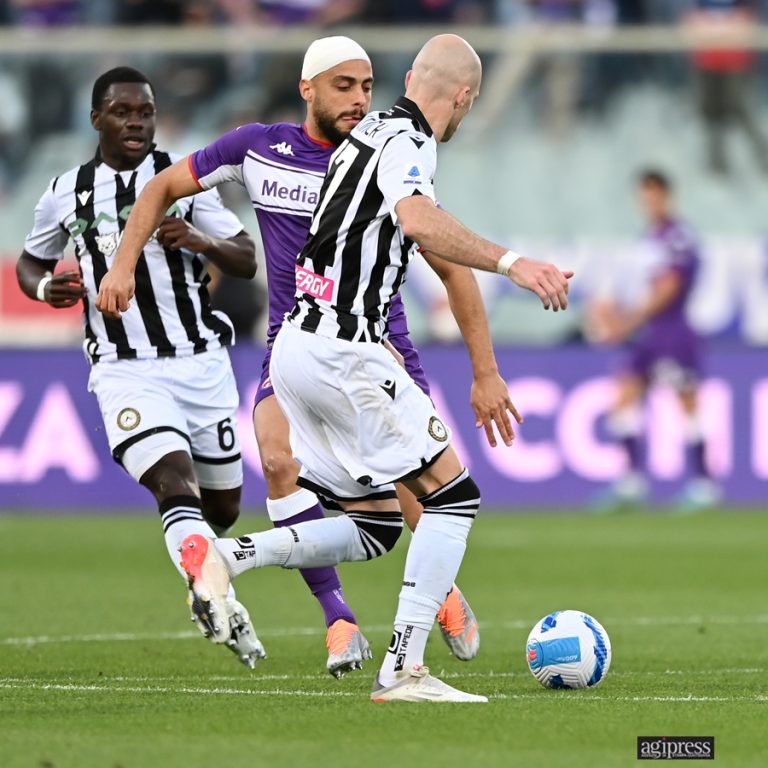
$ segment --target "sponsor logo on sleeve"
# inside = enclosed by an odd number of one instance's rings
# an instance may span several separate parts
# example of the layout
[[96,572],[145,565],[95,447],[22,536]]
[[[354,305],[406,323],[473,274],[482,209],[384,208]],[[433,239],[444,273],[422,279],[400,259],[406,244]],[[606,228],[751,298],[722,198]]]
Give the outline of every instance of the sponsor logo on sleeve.
[[414,164],[407,167],[405,170],[403,182],[407,185],[422,185],[423,177],[422,171],[419,165]]

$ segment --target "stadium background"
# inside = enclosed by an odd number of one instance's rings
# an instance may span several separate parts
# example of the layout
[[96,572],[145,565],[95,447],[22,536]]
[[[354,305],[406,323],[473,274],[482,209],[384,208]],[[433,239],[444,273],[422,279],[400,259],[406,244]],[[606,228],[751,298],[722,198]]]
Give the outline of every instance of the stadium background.
[[[731,504],[756,504],[763,498],[768,471],[768,368],[763,348],[768,342],[767,159],[760,138],[736,121],[727,134],[727,168],[716,167],[707,144],[707,127],[699,106],[700,75],[695,52],[703,47],[751,49],[739,80],[757,130],[768,135],[766,65],[768,2],[757,3],[754,27],[697,36],[688,14],[696,3],[679,0],[539,0],[372,2],[345,0],[139,2],[80,0],[6,0],[0,3],[0,356],[0,508],[106,509],[145,506],[150,499],[111,462],[94,398],[85,391],[87,367],[79,351],[80,311],[56,311],[21,296],[13,269],[32,221],[32,210],[48,179],[92,154],[97,139],[89,123],[90,88],[95,75],[121,62],[144,69],[156,85],[159,109],[158,145],[186,153],[240,122],[301,119],[302,105],[296,91],[300,56],[310,40],[341,29],[361,42],[372,56],[376,78],[373,106],[383,109],[395,99],[412,56],[429,34],[451,27],[471,41],[484,58],[485,76],[481,97],[458,136],[442,152],[436,187],[442,204],[476,230],[529,255],[575,269],[573,305],[565,314],[543,315],[536,301],[491,275],[480,276],[503,373],[526,420],[514,449],[489,451],[468,410],[470,370],[434,278],[416,266],[404,291],[413,335],[421,347],[439,405],[458,433],[460,447],[492,506],[585,506],[621,469],[621,456],[607,438],[602,419],[620,354],[586,344],[581,329],[583,304],[628,273],[643,225],[633,202],[632,179],[641,166],[659,165],[675,178],[681,212],[702,237],[704,265],[690,308],[692,322],[708,339],[707,379],[703,390],[709,459]],[[647,456],[657,502],[671,500],[685,473],[683,427],[671,393],[662,389],[653,394]],[[258,344],[242,336],[233,355],[241,391],[247,505],[256,509],[264,496],[248,417],[260,359]],[[258,227],[240,189],[226,189],[226,197],[254,235]],[[257,279],[242,311],[262,296]],[[260,319],[251,335],[261,337]]]
[[[762,768],[768,764],[765,721],[768,661],[765,601],[765,493],[768,464],[766,174],[760,139],[736,123],[727,136],[729,169],[713,170],[699,99],[701,80],[692,52],[704,44],[688,23],[691,0],[0,0],[0,745],[1,768],[195,768],[202,765],[383,766],[614,768],[635,765],[637,737],[656,734],[713,735],[719,767]],[[367,702],[375,668],[387,646],[407,548],[403,540],[387,558],[340,566],[344,590],[377,656],[363,671],[337,681],[325,673],[324,623],[299,576],[270,568],[237,581],[238,596],[249,609],[270,657],[252,673],[190,627],[181,582],[168,560],[151,498],[111,462],[81,352],[79,312],[54,310],[20,296],[13,271],[36,203],[49,178],[91,156],[97,141],[88,121],[91,84],[98,74],[117,64],[137,65],[153,78],[159,97],[161,146],[186,153],[243,120],[302,119],[295,85],[302,51],[313,38],[340,29],[359,40],[371,52],[376,76],[374,107],[389,106],[415,51],[433,33],[453,28],[477,46],[486,67],[482,94],[455,140],[442,149],[437,186],[442,203],[476,229],[518,249],[577,269],[572,307],[554,316],[495,276],[481,276],[502,369],[527,420],[513,449],[490,451],[473,425],[468,403],[470,372],[433,282],[415,270],[406,287],[406,303],[439,403],[458,432],[458,447],[496,512],[478,516],[458,580],[481,622],[482,652],[469,664],[450,658],[436,631],[427,649],[428,666],[453,686],[490,696],[487,707],[375,707]],[[677,181],[681,210],[703,238],[705,266],[691,305],[692,319],[709,341],[708,375],[704,391],[710,459],[722,478],[726,499],[718,509],[691,516],[671,514],[668,506],[606,516],[577,515],[621,468],[602,417],[620,354],[585,343],[580,329],[585,301],[629,275],[642,226],[630,186],[639,167],[662,165]],[[613,644],[613,664],[604,684],[587,691],[547,691],[531,678],[524,653],[529,630],[543,615],[560,608],[584,609],[605,625]],[[666,502],[680,489],[683,457],[681,423],[669,391],[654,392],[648,454],[656,502]],[[755,51],[734,83],[760,131],[768,133],[768,0],[754,6],[760,22],[735,41],[720,29],[706,44]],[[260,350],[241,339],[233,354],[242,397],[247,512],[238,523],[237,535],[268,526],[248,415]],[[254,217],[239,189],[225,192],[254,234]],[[254,301],[249,291],[239,305],[246,315]]]

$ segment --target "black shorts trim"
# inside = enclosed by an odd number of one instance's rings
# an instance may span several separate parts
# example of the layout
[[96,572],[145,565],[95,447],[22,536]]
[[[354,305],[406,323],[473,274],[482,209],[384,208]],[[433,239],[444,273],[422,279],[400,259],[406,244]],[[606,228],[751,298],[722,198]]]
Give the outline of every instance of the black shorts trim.
[[[297,478],[297,485],[313,492],[332,504],[335,502],[351,502],[396,499],[397,495],[394,490],[388,491],[381,491],[359,496],[351,497],[343,497],[336,494],[332,491],[320,485],[302,477]],[[341,510],[341,507],[324,504],[330,509]]]
[[117,445],[112,451],[113,458],[118,464],[123,465],[122,459],[124,454],[127,449],[144,439],[153,435],[164,432],[173,432],[181,436],[189,443],[191,449],[191,440],[189,436],[177,428],[168,426],[161,426],[149,429],[134,435]]
[[449,446],[447,445],[429,460],[421,459],[421,466],[407,473],[401,477],[393,481],[395,483],[400,483],[417,478],[437,461]]
[[235,462],[241,460],[241,454],[239,451],[238,453],[227,457],[203,457],[193,453],[192,456],[193,461],[205,464],[214,465],[222,465]]

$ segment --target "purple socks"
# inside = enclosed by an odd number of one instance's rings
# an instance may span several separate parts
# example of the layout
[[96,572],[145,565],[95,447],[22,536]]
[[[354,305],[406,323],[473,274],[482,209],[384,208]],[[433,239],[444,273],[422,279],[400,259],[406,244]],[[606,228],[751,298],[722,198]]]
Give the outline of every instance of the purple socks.
[[[350,607],[346,604],[336,568],[328,567],[299,569],[304,580],[323,609],[326,627],[341,619],[357,624],[356,619]],[[267,499],[267,506],[270,518],[274,526],[280,528],[309,521],[323,519],[324,513],[315,496],[306,490],[301,490],[288,497],[277,500]]]

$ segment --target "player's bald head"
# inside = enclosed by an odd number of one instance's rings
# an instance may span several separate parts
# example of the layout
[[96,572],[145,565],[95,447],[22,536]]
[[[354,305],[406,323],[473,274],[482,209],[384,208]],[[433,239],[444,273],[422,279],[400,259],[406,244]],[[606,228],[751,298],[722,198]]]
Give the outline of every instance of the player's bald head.
[[445,142],[453,136],[479,93],[482,71],[480,59],[470,44],[459,36],[451,34],[441,34],[430,39],[417,54],[412,67],[406,77],[406,96],[418,104],[428,119],[439,140]]
[[473,94],[479,87],[482,74],[482,66],[478,55],[469,43],[458,35],[450,34],[442,34],[431,38],[421,49],[414,60],[410,75],[409,86],[428,89],[436,94],[443,94],[467,86]]

